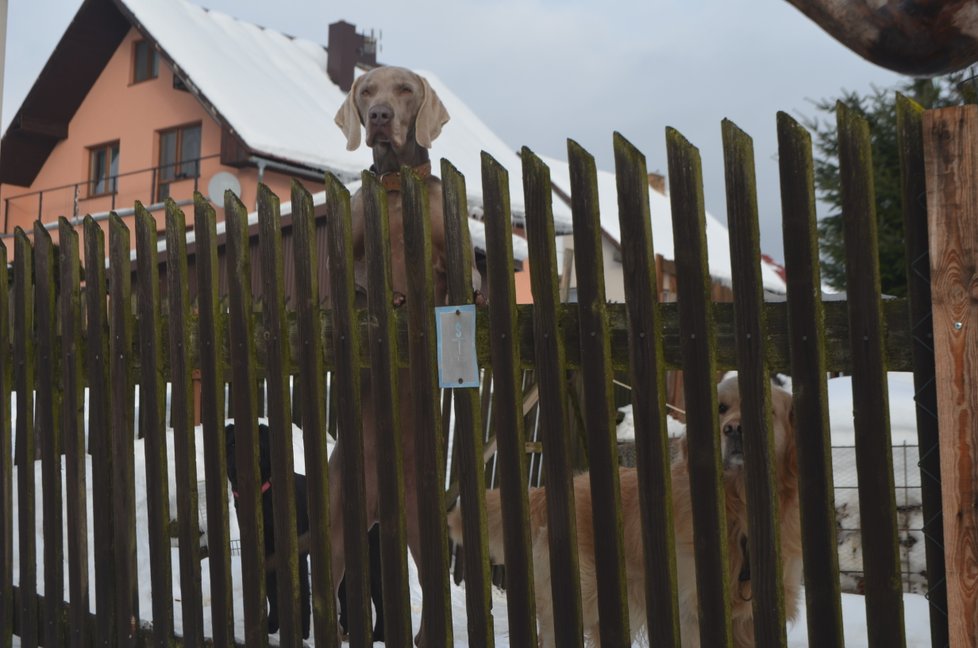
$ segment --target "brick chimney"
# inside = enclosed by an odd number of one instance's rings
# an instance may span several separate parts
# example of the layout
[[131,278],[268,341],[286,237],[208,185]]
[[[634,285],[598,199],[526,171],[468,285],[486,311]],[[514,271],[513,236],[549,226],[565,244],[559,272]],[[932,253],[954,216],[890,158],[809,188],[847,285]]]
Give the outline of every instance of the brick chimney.
[[357,34],[355,25],[342,21],[329,24],[327,52],[327,73],[330,79],[344,91],[348,91],[352,86],[354,75],[354,70],[357,64],[361,64],[372,67],[377,65],[376,57],[377,43],[375,38],[362,34]]
[[666,194],[666,180],[665,175],[657,172],[648,173],[648,179],[650,187],[654,190],[664,195]]

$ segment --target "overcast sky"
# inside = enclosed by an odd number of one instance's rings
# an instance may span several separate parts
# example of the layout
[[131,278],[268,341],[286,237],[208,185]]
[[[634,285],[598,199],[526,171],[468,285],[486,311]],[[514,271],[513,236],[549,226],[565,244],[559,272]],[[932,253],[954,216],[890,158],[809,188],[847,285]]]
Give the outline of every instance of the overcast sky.
[[[901,83],[902,77],[870,64],[832,39],[783,0],[502,0],[328,2],[320,0],[190,0],[249,21],[325,44],[328,24],[341,19],[381,36],[380,62],[429,70],[442,79],[487,125],[516,150],[524,145],[541,154],[566,159],[566,139],[574,139],[596,156],[599,168],[613,170],[612,133],[618,130],[646,154],[649,170],[666,172],[665,127],[675,127],[701,151],[706,209],[722,221],[726,220],[720,122],[727,117],[754,138],[763,250],[781,261],[780,195],[777,175],[776,112],[783,110],[799,119],[816,114],[811,101],[838,96],[843,89],[867,92],[874,86],[888,88]],[[19,105],[82,1],[78,0],[9,0],[3,105],[4,127]],[[333,128],[328,122],[309,127]]]

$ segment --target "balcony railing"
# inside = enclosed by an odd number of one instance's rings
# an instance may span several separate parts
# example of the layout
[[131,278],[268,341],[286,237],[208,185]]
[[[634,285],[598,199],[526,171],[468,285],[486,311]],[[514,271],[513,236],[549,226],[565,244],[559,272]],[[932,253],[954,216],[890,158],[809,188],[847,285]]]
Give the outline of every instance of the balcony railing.
[[[107,180],[111,191],[97,194],[92,193],[93,179],[88,178],[72,183],[25,193],[4,198],[4,222],[3,233],[9,233],[12,215],[21,221],[29,214],[42,221],[56,221],[60,215],[76,220],[86,213],[116,211],[117,202],[121,202],[124,208],[131,208],[137,199],[150,204],[162,203],[163,199],[170,195],[169,184],[193,180],[193,191],[197,191],[201,174],[201,163],[205,160],[220,158],[218,153],[193,159],[131,171],[110,176]],[[85,203],[98,204],[99,209],[87,209]],[[160,195],[161,188],[166,185],[166,195]],[[185,172],[190,164],[194,172]],[[167,179],[160,184],[165,172]]]

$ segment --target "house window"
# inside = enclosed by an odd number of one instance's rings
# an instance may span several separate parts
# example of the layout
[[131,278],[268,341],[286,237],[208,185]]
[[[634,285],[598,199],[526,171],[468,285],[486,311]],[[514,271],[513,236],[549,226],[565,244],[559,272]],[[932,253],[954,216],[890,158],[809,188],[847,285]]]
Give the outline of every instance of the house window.
[[159,73],[159,55],[155,48],[147,40],[141,40],[134,43],[133,64],[133,83],[137,83],[148,80],[157,78]]
[[170,184],[175,181],[199,176],[200,169],[201,126],[199,123],[159,132],[159,167],[157,175],[157,202],[164,200],[170,196]]
[[89,165],[89,188],[88,193],[90,197],[108,194],[116,192],[117,188],[119,148],[119,141],[100,145],[89,149],[90,160]]

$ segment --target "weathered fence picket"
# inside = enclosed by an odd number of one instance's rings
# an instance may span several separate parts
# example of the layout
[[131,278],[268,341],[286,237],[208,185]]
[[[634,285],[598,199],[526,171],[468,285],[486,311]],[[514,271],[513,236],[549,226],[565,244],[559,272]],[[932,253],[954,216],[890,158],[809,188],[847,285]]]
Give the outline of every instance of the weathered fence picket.
[[626,646],[631,645],[624,549],[614,400],[608,318],[604,281],[604,261],[602,251],[602,232],[598,203],[596,167],[594,158],[575,142],[568,140],[568,154],[572,191],[571,200],[574,228],[574,257],[576,268],[582,376],[587,376],[588,387],[583,392],[584,418],[589,459],[594,548],[601,644],[605,646]]
[[[479,641],[485,638],[483,645],[487,648],[494,647],[493,619],[491,609],[488,548],[486,543],[487,525],[484,494],[485,482],[483,459],[484,444],[479,392],[479,388],[460,388],[446,391],[446,404],[454,403],[454,456],[452,464],[458,474],[460,503],[466,513],[463,522],[466,541],[462,551],[466,586],[466,616],[469,636]],[[446,252],[448,304],[465,305],[473,303],[472,286],[473,253],[468,228],[468,212],[464,177],[448,162],[443,159],[441,167]],[[447,420],[447,411],[442,417]]]
[[[150,574],[153,592],[170,592],[173,588],[169,524],[170,520],[168,464],[165,427],[165,404],[162,359],[161,318],[159,267],[157,260],[157,220],[138,202],[136,208],[137,302],[139,328],[138,333],[140,369],[139,376],[139,435],[143,438],[146,476],[146,502],[149,533]],[[153,596],[153,631],[155,641],[161,646],[173,635],[173,597]]]
[[318,406],[326,392],[323,364],[322,324],[320,316],[318,265],[314,233],[314,216],[312,196],[297,182],[293,181],[291,189],[293,224],[295,243],[296,310],[298,335],[297,342],[299,351],[298,401],[309,403],[302,411],[300,422],[303,433],[306,466],[309,528],[310,570],[312,597],[313,631],[320,644],[331,645],[336,635],[336,607],[330,565],[331,548],[329,534],[330,517],[327,466],[327,433],[326,408]]
[[297,519],[294,472],[294,457],[289,396],[288,329],[285,316],[284,271],[281,236],[282,231],[279,200],[265,185],[261,185],[258,194],[259,247],[261,258],[261,274],[265,300],[263,306],[265,329],[269,433],[272,505],[274,512],[273,533],[276,562],[274,583],[278,591],[278,614],[281,641],[286,645],[301,645],[302,631],[300,619],[297,542],[296,537]]
[[171,426],[173,439],[179,549],[180,583],[183,639],[190,644],[202,644],[204,635],[203,615],[197,462],[194,415],[193,386],[191,376],[191,339],[185,215],[171,199],[166,202],[166,239],[169,258],[166,269],[166,282],[168,306],[169,352],[169,380],[172,384]]
[[943,485],[945,558],[948,578],[947,594],[950,646],[978,646],[978,593],[975,565],[978,561],[978,518],[976,514],[978,449],[978,387],[975,351],[978,347],[975,269],[978,264],[975,243],[978,239],[978,187],[975,181],[978,164],[978,107],[970,105],[926,112],[924,116],[927,209],[929,220],[930,267],[932,284],[934,350],[940,435],[941,472]]
[[[105,262],[105,236],[100,226],[89,216],[84,223],[86,279],[85,298],[86,321],[85,334],[85,375],[88,388],[88,447],[92,458],[93,560],[96,565],[113,564],[118,559],[115,549],[116,537],[113,524],[115,493],[115,462],[113,454],[113,436],[110,430],[109,340],[106,313],[107,296]],[[95,575],[95,600],[97,613],[94,636],[99,646],[108,645],[116,639],[118,595],[121,586],[113,569],[97,569]]]
[[34,318],[33,251],[26,233],[18,228],[15,237],[13,338],[21,341],[13,347],[14,365],[14,388],[17,392],[16,411],[15,465],[18,469],[17,490],[18,494],[19,584],[20,605],[18,633],[25,648],[37,647],[39,640],[38,636],[37,583],[35,520],[36,503],[35,480],[35,436],[33,415],[34,409]]
[[867,121],[840,102],[837,107],[839,139],[839,162],[846,257],[850,344],[853,366],[852,379],[853,401],[858,404],[854,412],[855,438],[863,546],[873,548],[864,554],[865,588],[870,646],[896,648],[905,645],[902,588],[900,584],[897,521],[890,433],[885,354],[881,339],[882,324],[876,214],[869,132]]
[[[350,194],[335,176],[326,174],[326,222],[328,230],[330,294],[333,326],[332,345],[334,360],[331,389],[335,396],[338,437],[343,439],[336,448],[343,467],[339,492],[331,492],[330,504],[342,503],[342,511],[345,581],[350,639],[352,643],[359,645],[369,643],[371,635],[369,570],[381,570],[381,565],[370,564],[367,538],[366,499],[361,407],[362,403],[361,334],[355,306],[354,263],[350,213]],[[338,583],[341,575],[334,562],[332,578]],[[337,512],[331,509],[330,515],[336,516]],[[348,377],[337,380],[337,376]]]
[[118,215],[109,219],[109,249],[110,271],[108,277],[110,312],[109,375],[109,410],[110,452],[113,456],[112,498],[113,508],[111,519],[114,537],[114,563],[116,578],[116,599],[115,612],[117,646],[133,646],[136,638],[135,620],[140,618],[135,523],[134,456],[133,444],[134,438],[134,395],[131,358],[133,334],[130,245],[130,232]]
[[721,471],[721,451],[718,431],[716,380],[716,336],[712,325],[711,287],[707,260],[701,162],[698,151],[675,130],[667,129],[667,148],[671,204],[678,279],[678,307],[682,333],[679,344],[683,359],[690,489],[691,493],[699,618],[705,621],[699,625],[701,645],[718,647],[731,646],[730,597],[726,574],[728,568],[727,543],[717,540],[727,537]]
[[58,401],[55,356],[55,307],[54,244],[48,232],[38,221],[34,229],[35,259],[35,334],[37,342],[36,397],[36,431],[41,450],[44,583],[44,608],[42,612],[43,645],[55,646],[64,644],[65,630],[59,610],[64,597],[64,574],[63,499],[62,494],[60,421],[55,415]]
[[264,542],[264,523],[261,505],[259,462],[259,445],[255,388],[256,384],[251,272],[248,237],[248,213],[241,201],[229,190],[225,195],[225,215],[229,272],[229,343],[233,388],[232,409],[235,425],[235,462],[238,478],[235,508],[241,533],[241,560],[252,567],[242,573],[245,643],[249,646],[264,646],[268,645]]
[[[674,529],[672,507],[669,442],[666,421],[665,366],[658,305],[648,188],[648,177],[645,157],[617,132],[614,137],[618,199],[627,310],[627,321],[633,413],[636,431],[635,440],[646,577],[645,588],[649,645],[676,646],[680,640]],[[632,619],[630,623],[637,627],[639,620]]]
[[6,246],[0,243],[0,350],[0,404],[0,647],[7,648],[12,646],[15,613],[13,595],[13,466],[11,430],[10,394],[11,382],[11,354],[5,350],[9,348],[10,312],[7,255]]
[[209,565],[212,631],[215,645],[226,646],[232,644],[234,623],[230,554],[229,514],[224,419],[224,365],[222,355],[225,325],[218,299],[218,274],[216,232],[216,215],[213,207],[199,192],[195,197],[195,217],[197,288],[201,423],[203,439],[204,467],[206,476],[207,552]]
[[507,607],[511,642],[518,646],[529,647],[537,645],[537,633],[527,490],[525,443],[520,374],[519,338],[513,333],[518,329],[513,272],[512,230],[508,172],[487,154],[482,153],[482,182],[486,205],[487,262],[489,287],[491,360],[494,401],[492,428],[497,441],[499,482],[501,491],[505,562],[507,569]]
[[364,411],[364,427],[373,426],[376,437],[376,459],[380,517],[385,629],[385,640],[396,645],[410,645],[412,631],[409,604],[409,590],[406,546],[405,489],[400,415],[412,404],[400,402],[398,382],[410,380],[408,373],[398,370],[398,352],[395,320],[391,307],[393,300],[390,248],[390,229],[386,190],[372,173],[364,172],[362,176],[362,188],[364,200],[364,238],[368,283],[371,288],[367,296],[369,323],[367,336],[371,370],[369,386],[371,412]]
[[545,447],[544,466],[548,488],[546,492],[552,605],[564,613],[562,620],[554,623],[555,628],[541,628],[541,634],[552,632],[557,646],[582,646],[582,621],[576,517],[573,490],[573,476],[568,438],[566,366],[564,346],[561,342],[555,240],[551,201],[552,193],[549,168],[525,146],[521,152],[526,213],[527,242],[534,262],[531,266],[531,284],[535,309],[533,323],[536,376],[540,391],[540,406],[541,435]]
[[734,302],[738,380],[741,404],[741,426],[750,432],[743,435],[749,537],[748,549],[755,643],[759,647],[787,646],[780,534],[780,485],[771,418],[771,381],[764,355],[761,351],[766,335],[766,324],[763,320],[764,290],[760,264],[760,238],[752,140],[731,121],[725,119],[722,126],[733,288],[737,297]]
[[[408,167],[401,170],[402,183],[401,192],[405,255],[405,270],[412,272],[413,280],[408,283],[407,302],[410,395],[413,401],[415,446],[413,450],[416,497],[420,551],[414,556],[419,562],[419,577],[424,599],[421,624],[421,630],[430,645],[453,645],[453,636],[448,561],[449,557],[445,497],[445,466],[443,429],[441,425],[438,384],[434,287],[429,196],[423,180]],[[441,203],[441,194],[433,198]]]
[[941,494],[941,461],[937,411],[936,375],[933,332],[931,278],[924,156],[923,107],[897,93],[897,124],[900,159],[901,191],[909,305],[909,323],[911,331],[917,430],[921,472],[921,487],[931,635],[932,646],[948,645],[948,597],[945,571],[943,514]]
[[790,338],[791,368],[795,432],[799,466],[799,498],[809,643],[813,646],[843,646],[844,639],[838,568],[838,560],[826,377],[826,342],[816,229],[814,170],[811,135],[786,113],[778,113],[779,163],[783,217],[782,221],[788,296],[788,329]]
[[65,451],[65,501],[67,513],[67,536],[70,607],[68,611],[68,645],[80,648],[88,644],[87,628],[89,611],[89,572],[87,502],[87,482],[82,369],[83,365],[79,245],[77,234],[66,219],[62,218],[59,223],[59,284],[58,307],[61,335],[61,383],[62,387],[61,430]]

